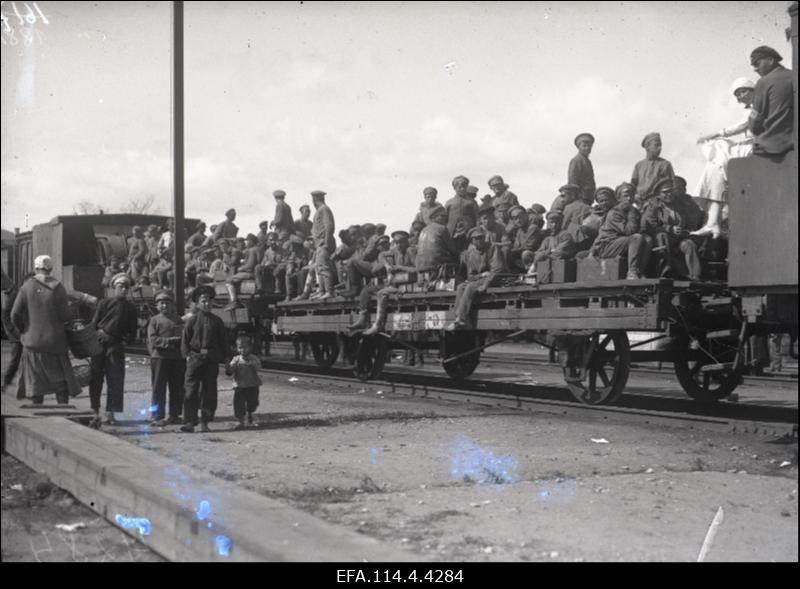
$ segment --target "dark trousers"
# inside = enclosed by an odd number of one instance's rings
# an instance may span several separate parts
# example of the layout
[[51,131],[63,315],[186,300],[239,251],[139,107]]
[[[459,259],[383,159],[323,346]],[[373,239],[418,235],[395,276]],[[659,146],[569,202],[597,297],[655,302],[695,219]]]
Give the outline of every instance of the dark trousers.
[[123,343],[116,343],[112,344],[104,343],[103,352],[91,358],[91,374],[89,388],[91,407],[95,412],[100,410],[100,399],[103,386],[104,376],[106,381],[107,394],[106,411],[113,412],[122,412],[125,374],[125,347]]
[[186,363],[185,384],[184,423],[198,424],[198,408],[200,412],[200,418],[203,423],[207,423],[213,421],[217,405],[217,380],[219,369],[218,362],[202,358],[199,354],[192,352],[189,356]]
[[234,412],[235,417],[240,420],[243,419],[246,413],[253,413],[259,405],[259,387],[235,387],[233,400]]
[[184,400],[184,382],[186,366],[186,362],[182,359],[151,358],[152,394],[152,405],[156,407],[152,417],[157,420],[165,418],[167,403],[167,387],[169,387],[169,417],[176,418],[181,414]]
[[13,380],[19,368],[23,349],[21,342],[17,341],[11,343],[11,355],[7,369],[2,378],[2,383],[3,387],[8,386]]

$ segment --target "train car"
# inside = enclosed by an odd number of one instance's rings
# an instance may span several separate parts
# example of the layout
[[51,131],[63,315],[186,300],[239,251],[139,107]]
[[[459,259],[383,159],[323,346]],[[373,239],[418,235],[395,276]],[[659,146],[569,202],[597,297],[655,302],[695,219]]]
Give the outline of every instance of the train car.
[[[576,273],[562,265],[550,274],[559,277],[550,284],[489,288],[475,304],[474,330],[448,332],[443,328],[454,319],[454,293],[440,291],[403,293],[391,306],[384,333],[365,337],[347,329],[357,315],[357,302],[334,299],[277,304],[278,332],[291,332],[310,342],[317,364],[330,366],[342,350],[353,361],[355,374],[363,380],[379,376],[388,350],[398,347],[418,351],[439,348],[444,370],[453,378],[467,378],[478,366],[482,349],[520,335],[557,350],[567,387],[580,402],[592,404],[611,403],[624,391],[631,362],[671,362],[680,385],[690,397],[708,403],[727,397],[742,380],[746,342],[750,336],[785,332],[797,338],[798,317],[797,150],[775,160],[754,156],[729,161],[728,176],[731,205],[728,281],[686,282],[661,279],[641,280],[598,280],[597,272]],[[797,112],[797,2],[790,7],[794,65],[794,107]],[[653,336],[630,343],[629,332],[650,332]],[[648,350],[644,347],[663,339],[666,345]],[[797,146],[797,117],[794,118],[794,142]]]

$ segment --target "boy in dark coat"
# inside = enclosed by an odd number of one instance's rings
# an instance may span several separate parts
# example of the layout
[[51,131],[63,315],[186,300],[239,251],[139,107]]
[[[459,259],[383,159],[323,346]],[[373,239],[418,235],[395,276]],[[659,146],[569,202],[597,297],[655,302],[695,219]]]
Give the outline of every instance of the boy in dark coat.
[[[187,362],[186,367],[185,380],[184,425],[179,429],[187,433],[193,432],[196,425],[200,424],[201,432],[209,432],[208,423],[212,421],[217,407],[217,381],[219,369],[219,363],[224,362],[231,356],[228,343],[228,336],[222,319],[211,312],[211,302],[215,295],[214,289],[206,284],[198,287],[192,292],[192,299],[196,304],[196,313],[187,319],[181,342],[181,351]],[[198,422],[198,408],[201,416]]]
[[[153,414],[153,425],[162,426],[180,423],[179,419],[184,401],[184,380],[186,364],[181,354],[181,344],[183,328],[183,320],[175,314],[173,297],[167,290],[156,294],[155,300],[159,313],[151,318],[147,330],[150,356],[153,393],[151,405],[156,408]],[[169,386],[169,409],[167,417],[167,386]]]

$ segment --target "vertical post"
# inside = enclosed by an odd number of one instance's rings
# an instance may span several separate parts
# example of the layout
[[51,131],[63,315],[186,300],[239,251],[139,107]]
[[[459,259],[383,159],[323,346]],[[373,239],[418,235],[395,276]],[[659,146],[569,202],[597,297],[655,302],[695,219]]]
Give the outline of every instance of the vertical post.
[[176,309],[179,315],[184,314],[184,275],[185,261],[184,254],[185,236],[184,189],[184,79],[183,46],[184,42],[183,29],[183,0],[174,0],[173,5],[173,56],[172,79],[172,110],[173,184],[174,249],[174,261],[173,259],[175,298]]

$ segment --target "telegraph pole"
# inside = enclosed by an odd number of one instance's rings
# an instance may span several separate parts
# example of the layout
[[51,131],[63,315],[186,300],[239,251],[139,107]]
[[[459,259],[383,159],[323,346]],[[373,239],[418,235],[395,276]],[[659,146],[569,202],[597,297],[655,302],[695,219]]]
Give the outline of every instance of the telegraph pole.
[[185,265],[184,248],[185,244],[184,175],[184,73],[183,52],[184,48],[183,13],[184,3],[180,0],[174,0],[173,5],[173,52],[172,75],[172,137],[173,159],[173,206],[174,228],[174,257],[173,262],[176,311],[181,316],[184,312],[184,269]]

